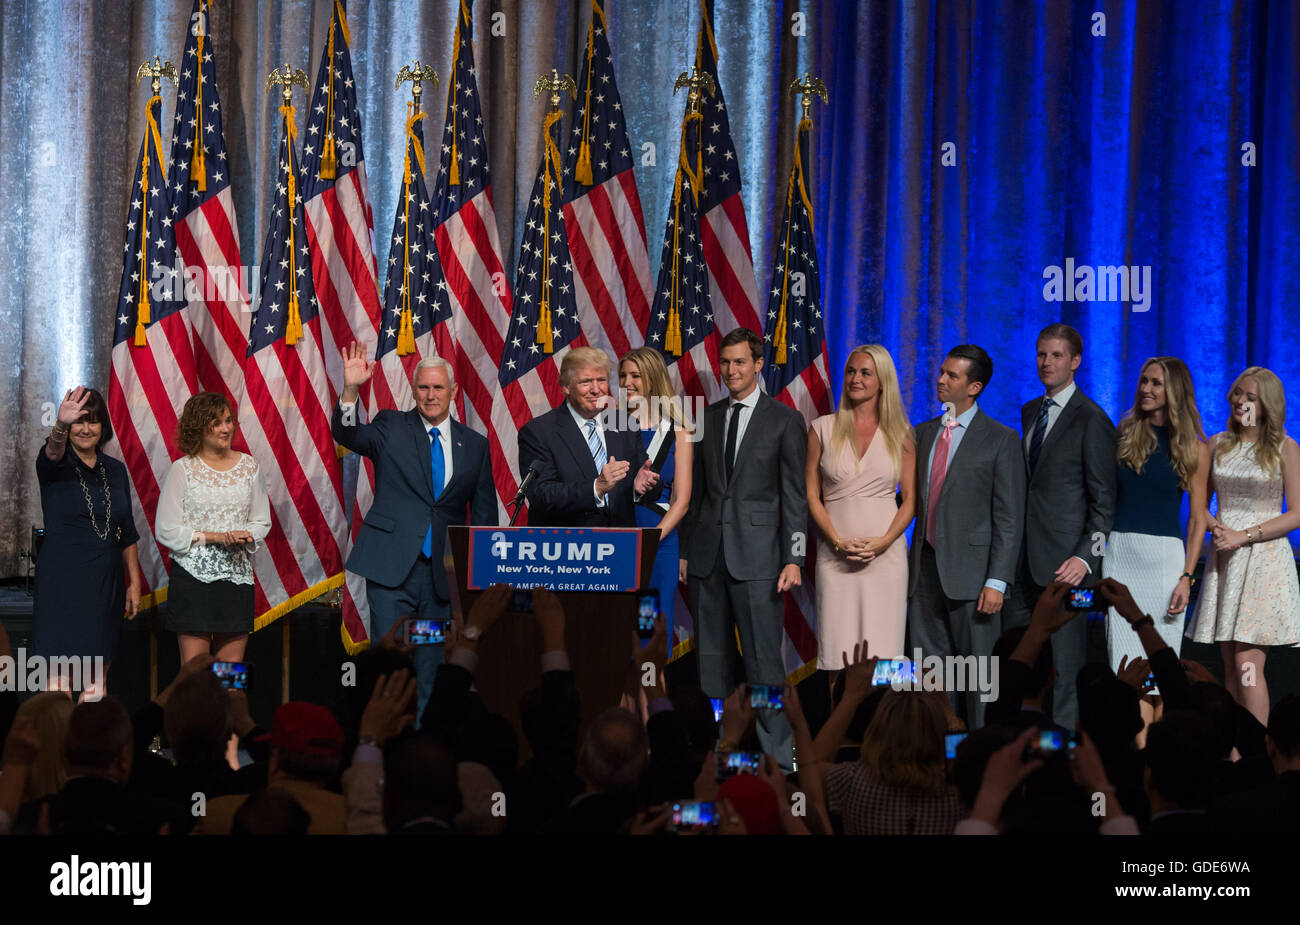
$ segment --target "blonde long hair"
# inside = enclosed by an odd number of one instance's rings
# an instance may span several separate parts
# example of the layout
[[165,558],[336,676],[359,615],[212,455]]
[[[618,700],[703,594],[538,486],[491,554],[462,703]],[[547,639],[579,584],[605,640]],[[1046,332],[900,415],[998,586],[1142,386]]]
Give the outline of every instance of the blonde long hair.
[[[1257,383],[1259,397],[1257,418],[1260,434],[1255,446],[1255,460],[1269,476],[1277,476],[1282,470],[1282,449],[1285,438],[1286,402],[1283,386],[1278,376],[1269,369],[1258,366],[1252,366],[1243,371],[1235,380],[1227,395],[1229,400],[1245,378],[1254,378]],[[1225,455],[1241,445],[1241,426],[1230,411],[1226,431],[1216,437],[1215,451]]]
[[847,447],[853,448],[856,464],[862,448],[855,446],[855,431],[852,408],[848,404],[848,371],[855,355],[866,354],[872,359],[880,385],[877,402],[879,428],[885,437],[886,447],[893,462],[895,483],[901,478],[903,449],[911,429],[907,414],[902,401],[895,365],[888,350],[878,343],[854,347],[845,362],[845,379],[832,431],[829,450],[833,458]]
[[936,700],[926,692],[889,690],[885,693],[864,735],[861,747],[861,759],[884,783],[897,787],[928,792],[943,792],[947,787],[944,751],[945,716]]
[[[1170,438],[1170,454],[1173,467],[1183,489],[1189,491],[1198,467],[1198,447],[1206,439],[1196,401],[1193,383],[1187,365],[1177,357],[1151,357],[1142,365],[1142,375],[1153,364],[1159,366],[1163,373],[1166,401],[1166,417]],[[1157,439],[1149,418],[1140,408],[1141,382],[1139,378],[1132,407],[1125,413],[1118,426],[1117,460],[1141,475],[1146,462],[1157,445]]]
[[620,358],[618,373],[620,377],[623,363],[630,361],[635,363],[640,374],[647,397],[659,400],[659,408],[666,410],[675,428],[690,429],[682,405],[682,399],[674,390],[667,368],[658,350],[648,347],[638,347],[630,350]]

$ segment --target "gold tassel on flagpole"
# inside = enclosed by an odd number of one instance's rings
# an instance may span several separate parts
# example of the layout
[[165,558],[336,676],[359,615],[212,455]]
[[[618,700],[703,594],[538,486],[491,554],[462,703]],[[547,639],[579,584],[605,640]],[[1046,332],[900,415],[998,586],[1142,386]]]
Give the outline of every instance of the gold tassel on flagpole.
[[326,129],[323,144],[320,166],[320,177],[324,180],[335,180],[337,175],[337,163],[334,139],[334,45],[335,21],[332,15],[329,32],[326,52],[327,90],[326,113],[325,121]]
[[[146,221],[141,231],[141,242],[139,256],[139,284],[137,307],[137,323],[134,335],[134,346],[141,347],[146,346],[146,329],[151,321],[151,310],[149,298],[149,276],[147,263],[148,225]],[[146,107],[147,117],[146,134],[141,169],[141,190],[142,200],[147,204],[149,189],[149,163],[151,143],[157,154],[160,165],[165,163],[162,156],[161,138],[154,110],[155,104],[161,105],[162,100],[160,95],[156,94],[149,99]]]
[[604,18],[599,3],[593,1],[592,22],[589,28],[586,69],[588,78],[585,93],[583,128],[578,158],[575,168],[575,181],[590,187],[594,181],[591,161],[590,142],[590,128],[592,97],[591,91],[592,67],[594,56],[594,30],[597,17],[604,28]]
[[414,135],[414,125],[425,116],[422,112],[412,112],[412,105],[408,102],[408,118],[406,122],[407,149],[404,164],[404,180],[402,192],[405,211],[402,302],[396,351],[399,357],[415,354],[415,342],[411,304],[410,246],[411,225],[410,218],[410,188],[413,177],[411,161],[411,151],[414,146],[421,171],[423,172],[423,153]]
[[289,162],[287,172],[287,208],[289,212],[288,248],[289,270],[288,274],[290,290],[285,335],[285,344],[292,347],[303,335],[297,284],[294,226],[297,194],[293,157],[293,147],[295,135],[295,111],[292,103],[287,103],[278,109],[285,119]]
[[[207,192],[205,156],[203,138],[203,104],[202,100],[203,78],[202,68],[204,55],[205,34],[201,31],[197,37],[197,78],[196,117],[194,147],[190,167],[190,177],[198,192]],[[210,22],[205,14],[204,23]]]
[[556,108],[545,119],[543,128],[544,140],[543,244],[541,300],[537,325],[537,342],[549,356],[553,351],[553,333],[550,303],[549,267],[550,259],[550,210],[552,190],[558,189],[562,175],[562,162],[559,150],[551,133],[551,129],[563,116]]

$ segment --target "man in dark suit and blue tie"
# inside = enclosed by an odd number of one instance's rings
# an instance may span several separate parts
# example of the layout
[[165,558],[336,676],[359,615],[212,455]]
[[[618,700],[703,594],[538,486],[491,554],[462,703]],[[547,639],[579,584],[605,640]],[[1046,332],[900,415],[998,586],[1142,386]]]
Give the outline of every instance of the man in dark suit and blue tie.
[[[372,460],[375,472],[375,495],[345,567],[366,578],[371,640],[382,638],[399,618],[449,619],[450,592],[443,562],[444,541],[448,525],[498,525],[498,505],[487,438],[449,417],[457,389],[451,366],[442,358],[426,358],[416,365],[411,384],[416,407],[408,411],[381,410],[370,424],[359,424],[356,405],[359,387],[371,378],[375,366],[366,360],[364,347],[354,343],[344,351],[344,388],[332,418],[332,433],[337,443]],[[423,713],[442,654],[442,646],[418,646],[415,661],[418,676],[419,716]]]
[[[1022,405],[1023,450],[1027,481],[1024,538],[1014,593],[1008,607],[1007,625],[1027,625],[1039,597],[1054,580],[1072,585],[1095,584],[1100,578],[1100,556],[1112,526],[1116,499],[1116,429],[1106,413],[1077,387],[1075,376],[1083,356],[1083,341],[1078,331],[1064,323],[1045,327],[1037,338],[1037,368],[1046,393]],[[1076,677],[1087,655],[1087,621],[1079,618],[1066,625],[1053,640],[1053,654],[1057,675],[1051,698],[1052,720],[1070,730],[1077,721]]]
[[606,416],[601,413],[610,401],[610,359],[603,351],[590,347],[574,347],[562,358],[559,378],[566,402],[526,424],[518,433],[520,476],[535,468],[536,474],[527,492],[531,526],[637,527],[634,505],[648,492],[652,501],[663,491],[657,475],[652,469],[639,432],[607,427]]

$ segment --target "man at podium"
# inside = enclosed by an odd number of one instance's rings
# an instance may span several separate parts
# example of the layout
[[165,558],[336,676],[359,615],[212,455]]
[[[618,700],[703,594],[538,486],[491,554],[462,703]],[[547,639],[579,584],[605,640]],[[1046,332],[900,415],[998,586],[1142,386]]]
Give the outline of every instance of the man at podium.
[[606,428],[600,413],[610,401],[611,359],[601,350],[585,346],[571,349],[561,361],[560,382],[566,402],[525,425],[518,434],[520,478],[536,470],[527,492],[530,526],[637,527],[634,504],[645,494],[656,498],[663,488],[652,468],[639,432]]

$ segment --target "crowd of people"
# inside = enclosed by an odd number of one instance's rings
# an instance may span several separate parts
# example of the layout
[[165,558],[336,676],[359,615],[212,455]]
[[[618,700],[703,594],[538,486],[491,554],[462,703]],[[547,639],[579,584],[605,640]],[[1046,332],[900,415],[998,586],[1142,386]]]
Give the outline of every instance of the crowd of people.
[[[1285,391],[1272,371],[1250,366],[1231,386],[1224,431],[1207,438],[1186,364],[1171,356],[1144,362],[1132,406],[1117,425],[1077,387],[1084,343],[1072,327],[1054,323],[1038,335],[1036,365],[1044,392],[1023,405],[1019,432],[979,410],[994,364],[978,345],[950,349],[936,379],[943,414],[911,426],[889,352],[875,344],[850,351],[838,410],[811,423],[761,390],[762,337],[741,327],[720,339],[719,368],[727,396],[691,419],[657,350],[631,350],[616,367],[632,428],[608,417],[614,364],[594,347],[569,349],[559,369],[564,402],[520,429],[518,467],[528,478],[530,525],[657,527],[661,538],[650,581],[662,604],[651,640],[631,646],[624,702],[580,723],[582,696],[569,669],[561,601],[538,588],[534,613],[543,642],[539,686],[518,703],[519,727],[487,709],[477,690],[478,643],[509,604],[510,588],[493,586],[463,615],[452,613],[442,550],[449,524],[498,524],[488,440],[450,415],[458,391],[449,362],[426,358],[412,372],[413,409],[361,421],[357,397],[375,369],[358,345],[348,348],[333,430],[337,443],[375,461],[375,494],[347,564],[366,580],[375,646],[356,659],[356,681],[335,704],[284,703],[265,732],[249,715],[244,693],[225,690],[208,666],[241,658],[252,623],[252,558],[270,528],[266,486],[256,461],[231,449],[232,409],[211,392],[190,399],[178,425],[179,457],[163,484],[154,535],[173,555],[166,626],[179,634],[183,667],[175,682],[133,715],[100,689],[76,705],[62,687],[0,709],[7,735],[0,773],[0,827],[32,832],[355,833],[538,833],[991,834],[999,832],[1244,833],[1300,831],[1300,697],[1270,695],[1263,670],[1268,647],[1300,644],[1300,584],[1287,534],[1300,526],[1300,446],[1285,433]],[[100,451],[112,433],[102,396],[81,388],[68,393],[37,463],[49,537],[37,564],[36,653],[114,656],[121,618],[139,611],[140,572],[125,469]],[[810,521],[820,536],[815,569],[819,656],[834,708],[814,732],[785,676],[781,653],[785,596],[804,582]],[[882,682],[876,662],[911,654],[998,663],[996,689],[918,690]],[[685,583],[694,620],[699,686],[665,685],[677,591]],[[405,621],[449,618],[456,626],[444,646],[404,645]],[[1180,656],[1183,637],[1221,646],[1225,681]],[[1106,611],[1107,661],[1088,662],[1086,610]],[[785,687],[779,709],[750,697],[759,686]],[[1207,533],[1212,536],[1199,597],[1192,589]],[[86,564],[86,582],[61,581],[67,563]]]
[[[356,659],[356,683],[329,706],[294,701],[278,707],[267,730],[249,715],[245,695],[222,687],[205,652],[186,662],[173,682],[132,715],[112,695],[75,704],[67,692],[39,693],[19,706],[13,693],[0,694],[0,720],[7,728],[0,765],[0,832],[52,834],[592,834],[1295,834],[1300,831],[1300,697],[1290,694],[1275,705],[1265,727],[1200,665],[1179,659],[1120,583],[1108,578],[1097,587],[1136,632],[1146,655],[1115,674],[1099,663],[1078,676],[1079,730],[1071,736],[1041,711],[1053,681],[1052,639],[1080,615],[1062,606],[1069,586],[1056,581],[1040,596],[1028,626],[1009,629],[996,643],[1006,665],[998,697],[988,707],[985,726],[968,731],[945,694],[873,684],[876,662],[865,639],[843,656],[832,713],[814,734],[802,710],[797,688],[785,686],[782,709],[791,728],[798,769],[788,775],[761,743],[756,713],[744,684],[723,701],[719,722],[710,699],[698,687],[665,687],[666,633],[662,617],[646,649],[631,645],[628,655],[647,700],[643,710],[632,695],[580,727],[581,694],[574,685],[565,645],[565,614],[558,595],[537,590],[534,615],[542,641],[541,684],[520,699],[521,737],[507,719],[488,710],[477,690],[478,642],[510,604],[511,588],[493,585],[475,602],[447,653],[418,724],[414,653],[393,633]],[[1139,710],[1148,670],[1162,691],[1160,709],[1149,723]],[[166,758],[153,745],[161,735],[167,743]]]

